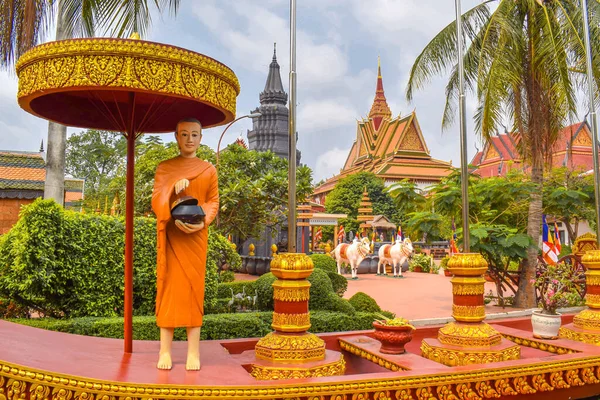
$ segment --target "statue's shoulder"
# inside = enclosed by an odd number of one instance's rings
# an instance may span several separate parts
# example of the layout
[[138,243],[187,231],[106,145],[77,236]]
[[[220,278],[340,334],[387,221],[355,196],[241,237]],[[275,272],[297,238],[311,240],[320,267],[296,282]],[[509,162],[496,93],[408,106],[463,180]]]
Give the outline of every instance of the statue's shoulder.
[[212,174],[216,174],[216,169],[214,165],[210,162],[206,160],[198,159],[200,161],[199,166],[201,168],[207,172]]

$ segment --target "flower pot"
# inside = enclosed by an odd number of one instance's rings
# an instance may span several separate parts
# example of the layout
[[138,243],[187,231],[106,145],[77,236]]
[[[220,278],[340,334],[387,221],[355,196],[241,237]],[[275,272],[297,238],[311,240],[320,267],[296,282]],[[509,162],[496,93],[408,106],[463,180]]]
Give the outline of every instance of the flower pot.
[[390,326],[381,324],[375,320],[372,325],[375,329],[374,338],[381,342],[380,352],[387,354],[401,354],[405,352],[404,346],[412,340],[412,334],[413,330],[412,326]]
[[413,269],[414,272],[423,272],[422,267],[420,266],[415,266]]
[[557,339],[560,326],[561,326],[561,314],[553,315],[544,314],[539,310],[534,310],[532,313],[532,318],[531,318],[533,330],[533,335],[535,338],[548,339]]
[[444,275],[447,277],[452,277],[453,275],[448,269],[444,269]]

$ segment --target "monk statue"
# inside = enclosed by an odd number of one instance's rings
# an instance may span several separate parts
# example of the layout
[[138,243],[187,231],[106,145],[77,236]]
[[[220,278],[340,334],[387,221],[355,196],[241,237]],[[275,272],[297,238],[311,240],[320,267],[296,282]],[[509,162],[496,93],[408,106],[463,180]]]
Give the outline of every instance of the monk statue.
[[[160,349],[157,369],[172,369],[171,347],[175,327],[183,327],[187,329],[188,350],[186,366],[186,370],[200,370],[200,332],[204,311],[203,307],[205,291],[205,272],[207,257],[208,235],[208,227],[217,214],[219,203],[217,171],[213,165],[196,157],[196,153],[202,137],[202,126],[198,120],[190,118],[179,121],[176,127],[175,137],[180,151],[180,155],[159,164],[156,171],[152,202],[152,207],[157,217],[157,282],[156,319],[160,332]],[[171,207],[182,194],[197,199],[205,214],[204,220],[198,223],[187,223],[171,217]]]

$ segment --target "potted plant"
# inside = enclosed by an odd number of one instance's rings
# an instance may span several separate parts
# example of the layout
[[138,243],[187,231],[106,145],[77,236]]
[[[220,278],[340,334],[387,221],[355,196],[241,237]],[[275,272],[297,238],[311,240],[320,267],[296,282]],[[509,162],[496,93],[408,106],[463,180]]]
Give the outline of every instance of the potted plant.
[[549,265],[537,271],[536,278],[530,282],[536,287],[538,294],[538,304],[539,310],[532,311],[532,324],[534,337],[545,339],[556,339],[561,325],[561,314],[557,312],[557,308],[564,307],[569,305],[569,296],[573,289],[573,283],[571,279],[571,267],[565,264],[560,264],[556,265]]
[[404,346],[412,340],[412,333],[415,329],[415,327],[409,323],[409,321],[403,318],[389,318],[381,314],[376,314],[381,319],[373,321],[373,327],[375,328],[374,337],[381,342],[380,352],[387,354],[401,354],[405,352]]
[[419,253],[414,255],[409,262],[409,270],[413,272],[423,272],[427,273],[430,272],[431,262],[431,257],[423,253]]
[[452,274],[448,269],[448,261],[450,260],[450,256],[446,256],[442,258],[440,262],[440,267],[443,269],[444,273],[445,276],[450,277],[452,276]]

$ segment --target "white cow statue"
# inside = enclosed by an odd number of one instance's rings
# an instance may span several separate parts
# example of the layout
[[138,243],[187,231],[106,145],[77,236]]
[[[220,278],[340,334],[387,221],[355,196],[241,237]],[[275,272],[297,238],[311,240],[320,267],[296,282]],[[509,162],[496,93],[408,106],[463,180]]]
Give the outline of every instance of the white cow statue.
[[349,264],[351,268],[352,279],[357,279],[357,273],[358,267],[370,251],[370,242],[368,238],[364,237],[359,241],[355,241],[351,244],[342,243],[337,246],[331,253],[336,261],[339,274],[342,274],[341,269],[342,264]]
[[380,268],[383,264],[383,275],[387,275],[385,267],[387,265],[391,265],[393,269],[393,276],[402,277],[402,266],[407,259],[413,254],[413,248],[411,240],[405,237],[404,241],[398,240],[394,245],[386,244],[379,248],[379,260],[377,270],[377,275],[380,275]]

